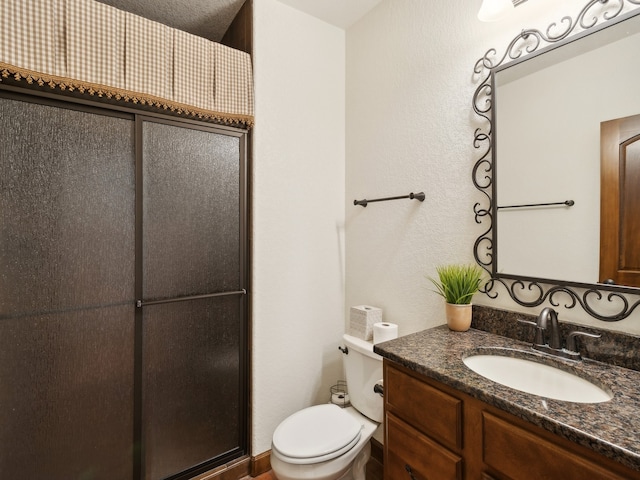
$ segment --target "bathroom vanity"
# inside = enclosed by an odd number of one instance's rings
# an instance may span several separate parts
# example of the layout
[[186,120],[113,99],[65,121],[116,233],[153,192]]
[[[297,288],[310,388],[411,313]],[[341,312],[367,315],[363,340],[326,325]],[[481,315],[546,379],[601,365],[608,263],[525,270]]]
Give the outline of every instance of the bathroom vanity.
[[374,346],[375,351],[384,357],[385,423],[384,461],[385,477],[393,480],[410,479],[556,479],[640,479],[640,420],[637,413],[640,406],[640,372],[588,359],[578,362],[550,359],[552,363],[579,376],[593,379],[612,393],[612,400],[600,403],[578,403],[555,400],[519,391],[491,381],[475,373],[464,365],[463,358],[491,348],[518,354],[539,356],[541,362],[549,361],[548,356],[534,353],[528,343],[474,329],[464,332],[453,332],[443,325]]

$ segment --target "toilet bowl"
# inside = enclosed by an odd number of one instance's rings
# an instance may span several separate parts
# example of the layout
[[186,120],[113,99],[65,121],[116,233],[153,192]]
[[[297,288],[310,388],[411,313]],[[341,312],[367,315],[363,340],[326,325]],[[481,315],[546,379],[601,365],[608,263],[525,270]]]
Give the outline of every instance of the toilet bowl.
[[372,343],[344,334],[343,360],[352,407],[342,408],[333,404],[316,405],[299,411],[286,418],[275,430],[272,441],[271,463],[272,469],[278,480],[365,480],[365,466],[370,458],[370,439],[382,420],[383,415],[382,398],[373,391],[374,384],[382,382],[382,358],[373,352]]

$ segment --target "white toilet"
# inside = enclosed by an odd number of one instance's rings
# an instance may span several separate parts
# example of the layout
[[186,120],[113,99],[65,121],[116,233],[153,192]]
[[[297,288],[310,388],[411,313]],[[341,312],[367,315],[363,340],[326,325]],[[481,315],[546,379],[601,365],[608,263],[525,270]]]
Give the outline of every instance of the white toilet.
[[284,420],[275,430],[272,441],[271,466],[278,480],[365,480],[365,468],[370,456],[370,438],[383,420],[383,401],[381,396],[373,391],[376,383],[382,383],[382,358],[373,352],[373,344],[355,337],[345,334],[343,338],[344,344],[343,355],[345,371],[351,407],[343,408],[333,404],[326,404],[309,407],[295,413]]

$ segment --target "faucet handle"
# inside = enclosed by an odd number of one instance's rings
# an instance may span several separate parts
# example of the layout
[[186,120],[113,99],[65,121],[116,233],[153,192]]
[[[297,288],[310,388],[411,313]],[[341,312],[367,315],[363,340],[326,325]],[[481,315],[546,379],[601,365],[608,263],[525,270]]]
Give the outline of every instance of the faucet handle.
[[567,335],[566,342],[566,350],[572,352],[578,352],[576,341],[576,336],[581,336],[593,338],[599,338],[602,336],[599,334],[594,334],[586,332],[580,331],[572,331]]
[[518,322],[529,325],[534,326],[536,330],[536,334],[534,342],[533,341],[534,345],[542,345],[545,343],[544,338],[544,328],[541,327],[537,322],[523,319],[517,319]]
[[536,327],[538,326],[536,322],[528,320],[522,319],[517,319],[518,322],[525,324],[531,325]]

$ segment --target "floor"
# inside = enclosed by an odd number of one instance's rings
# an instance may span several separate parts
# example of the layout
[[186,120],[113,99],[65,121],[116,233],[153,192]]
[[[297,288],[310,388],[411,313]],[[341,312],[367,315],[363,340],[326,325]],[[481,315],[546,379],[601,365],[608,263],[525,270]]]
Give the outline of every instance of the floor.
[[[376,459],[372,458],[367,465],[366,476],[366,480],[383,480],[383,471],[382,464],[378,461]],[[242,480],[277,480],[274,474],[270,471],[257,477],[247,477]]]
[[249,479],[256,480],[276,480],[276,478],[272,473],[271,471],[268,472],[263,474],[257,477],[246,477],[241,480],[251,480]]
[[276,480],[276,478],[272,473],[271,471],[268,472],[263,474],[257,477],[247,477],[242,480],[251,480],[249,479],[258,480]]

